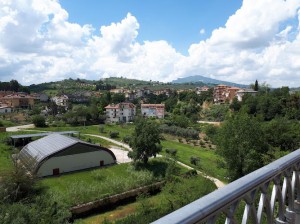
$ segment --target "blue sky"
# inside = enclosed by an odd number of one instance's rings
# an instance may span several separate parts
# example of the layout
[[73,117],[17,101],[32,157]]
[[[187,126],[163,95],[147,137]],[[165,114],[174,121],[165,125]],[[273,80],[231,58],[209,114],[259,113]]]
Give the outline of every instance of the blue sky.
[[[78,23],[82,25],[87,24],[91,24],[95,27],[100,27],[103,25],[108,25],[113,22],[117,22],[123,19],[129,12],[136,17],[140,25],[139,32],[137,39],[141,43],[145,40],[153,41],[158,40],[166,40],[179,52],[186,54],[188,49],[191,44],[208,38],[214,29],[224,25],[230,15],[234,14],[235,11],[241,7],[242,0],[211,0],[207,1],[199,0],[190,0],[186,1],[180,0],[150,0],[142,2],[138,0],[81,0],[77,1],[67,0],[60,0],[62,7],[68,11],[70,22]],[[201,29],[205,29],[205,33],[200,34]],[[99,35],[99,30],[94,31]]]
[[27,85],[73,78],[81,78],[95,80],[113,76],[166,82],[193,75],[200,75],[216,79],[244,84],[253,83],[257,80],[275,87],[287,86],[300,87],[300,0],[212,0],[208,1],[194,0],[181,1],[161,0],[144,1],[132,0],[35,0],[0,0],[0,81],[16,79],[22,84]]

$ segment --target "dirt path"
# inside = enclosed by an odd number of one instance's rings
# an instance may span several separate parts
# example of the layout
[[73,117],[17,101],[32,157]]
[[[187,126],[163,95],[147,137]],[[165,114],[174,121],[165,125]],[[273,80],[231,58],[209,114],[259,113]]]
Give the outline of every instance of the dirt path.
[[91,134],[85,134],[83,135],[89,136],[101,138],[105,140],[109,141],[126,149],[130,151],[132,150],[129,145],[115,140],[104,136]]
[[34,124],[27,124],[29,125],[24,125],[11,127],[7,127],[6,130],[8,132],[15,132],[19,131],[23,129],[33,128],[35,127]]
[[212,124],[218,126],[222,123],[220,122],[206,121],[197,121],[197,123],[208,124]]
[[121,148],[114,146],[109,147],[110,150],[115,154],[117,161],[117,163],[127,163],[132,161],[132,159],[128,157],[128,151],[130,151],[132,150],[129,145],[115,140],[104,136],[91,134],[85,134],[83,135],[94,137],[100,138],[113,143],[116,145],[120,146]]
[[[198,170],[196,170],[198,174],[199,174],[214,182],[218,189],[225,186],[226,184],[219,180],[219,179],[209,176],[202,172]],[[177,163],[184,167],[186,167],[188,169],[194,169],[194,168],[187,165],[178,161],[177,162]]]

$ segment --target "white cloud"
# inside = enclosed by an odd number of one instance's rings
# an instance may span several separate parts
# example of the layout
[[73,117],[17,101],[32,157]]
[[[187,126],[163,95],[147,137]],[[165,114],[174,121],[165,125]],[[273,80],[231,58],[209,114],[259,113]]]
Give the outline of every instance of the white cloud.
[[[298,37],[290,40],[290,33],[299,32],[298,28],[291,25],[286,25],[282,30],[280,25],[296,19],[298,9],[300,5],[300,0],[294,0],[286,1],[278,0],[244,0],[241,8],[233,15],[229,18],[224,27],[219,28],[214,30],[210,38],[197,44],[190,45],[189,56],[185,59],[185,69],[201,67],[201,70],[208,71],[216,78],[248,84],[256,79],[267,82],[274,86],[291,85],[295,86],[294,80],[299,78],[300,74],[295,68],[300,56],[291,51],[298,52],[299,46]],[[300,82],[298,82],[297,86],[300,86]]]
[[[111,23],[100,28],[100,35],[94,35],[95,28],[88,24],[83,26],[69,22],[67,11],[63,9],[57,0],[2,0],[0,4],[0,74],[1,80],[17,79],[24,84],[37,83],[63,79],[71,77],[76,78],[98,79],[110,76],[120,76],[148,80],[170,81],[180,77],[198,74],[220,79],[248,84],[255,80],[266,81],[273,86],[289,85],[294,86],[300,86],[300,39],[299,28],[294,25],[295,20],[299,21],[300,14],[297,10],[300,6],[300,0],[244,0],[241,8],[227,20],[223,27],[216,28],[207,40],[192,44],[189,49],[189,55],[185,56],[179,53],[165,40],[147,41],[141,43],[137,41],[139,26],[137,19],[129,13],[119,22]],[[205,34],[205,30],[201,29],[199,34]]]

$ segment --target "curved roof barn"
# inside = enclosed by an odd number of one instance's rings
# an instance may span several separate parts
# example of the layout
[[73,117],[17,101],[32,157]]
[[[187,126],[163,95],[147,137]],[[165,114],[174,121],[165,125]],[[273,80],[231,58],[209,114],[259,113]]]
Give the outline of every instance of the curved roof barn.
[[88,143],[75,138],[70,137],[58,134],[52,134],[32,142],[28,144],[22,149],[18,155],[18,160],[28,169],[39,176],[45,176],[52,175],[84,169],[116,163],[116,157],[109,149],[93,144]]

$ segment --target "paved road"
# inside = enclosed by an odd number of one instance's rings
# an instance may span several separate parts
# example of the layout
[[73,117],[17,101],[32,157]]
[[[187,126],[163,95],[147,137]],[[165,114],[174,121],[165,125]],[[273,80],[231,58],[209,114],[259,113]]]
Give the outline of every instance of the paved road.
[[125,150],[114,146],[111,146],[109,149],[114,153],[117,159],[117,163],[128,163],[132,161],[132,159],[128,157],[128,151]]
[[8,132],[15,132],[19,131],[23,129],[33,128],[35,127],[34,124],[27,124],[29,125],[24,125],[11,127],[7,127],[6,130]]

